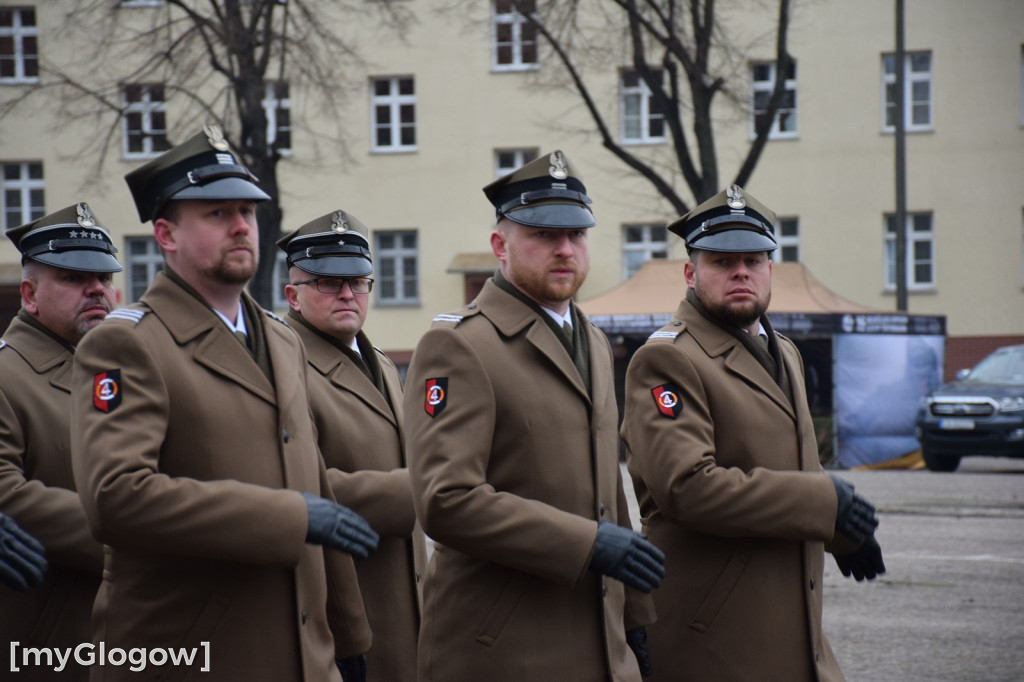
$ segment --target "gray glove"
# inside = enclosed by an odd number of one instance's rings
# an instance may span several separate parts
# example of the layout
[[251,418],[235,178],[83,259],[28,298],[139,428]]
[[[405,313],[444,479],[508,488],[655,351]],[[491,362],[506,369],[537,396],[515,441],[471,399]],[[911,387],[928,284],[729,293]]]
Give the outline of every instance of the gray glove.
[[600,521],[589,569],[618,580],[633,588],[645,593],[649,593],[660,585],[665,573],[664,566],[664,554],[641,534],[607,521]]
[[640,672],[642,677],[650,677],[652,672],[651,664],[647,646],[647,637],[646,628],[641,626],[626,631],[626,640],[629,647],[633,652],[637,660]]
[[361,559],[367,557],[370,551],[376,549],[379,541],[379,536],[362,517],[347,507],[309,493],[302,492],[308,511],[308,528],[306,542],[339,550]]
[[342,677],[343,682],[366,682],[366,659],[364,654],[344,659],[337,659],[336,664]]
[[873,534],[878,524],[874,506],[864,498],[854,492],[854,486],[839,478],[829,475],[835,488],[838,500],[838,507],[835,525],[836,532],[840,533],[857,545],[862,543]]
[[0,514],[0,583],[14,590],[23,591],[31,587],[37,587],[42,583],[47,567],[47,562],[44,555],[45,549],[41,543],[18,526],[16,522],[8,516]]
[[852,553],[834,556],[836,563],[845,577],[853,576],[858,583],[866,578],[870,580],[874,579],[877,575],[885,573],[885,568],[880,547],[873,535],[868,537],[862,545]]

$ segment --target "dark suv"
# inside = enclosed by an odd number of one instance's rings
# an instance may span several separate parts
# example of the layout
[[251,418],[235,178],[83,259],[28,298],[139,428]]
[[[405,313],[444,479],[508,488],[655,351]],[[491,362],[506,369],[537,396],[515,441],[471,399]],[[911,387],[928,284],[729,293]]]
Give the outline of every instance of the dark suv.
[[979,362],[973,369],[959,371],[956,381],[939,386],[922,399],[916,420],[917,434],[926,466],[933,471],[955,471],[963,456],[996,456],[1024,458],[1024,345],[999,348]]

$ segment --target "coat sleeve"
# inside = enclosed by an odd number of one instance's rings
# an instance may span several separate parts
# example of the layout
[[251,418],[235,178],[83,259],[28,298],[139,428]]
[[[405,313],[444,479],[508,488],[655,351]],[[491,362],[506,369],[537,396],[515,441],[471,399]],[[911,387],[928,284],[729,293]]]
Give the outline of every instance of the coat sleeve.
[[47,485],[38,480],[28,480],[25,475],[25,435],[16,413],[5,392],[0,388],[0,510],[15,519],[20,526],[43,544],[49,561],[78,568],[99,575],[103,567],[103,547],[92,536],[79,496],[75,491]]
[[327,473],[331,488],[338,502],[353,509],[365,519],[375,531],[382,535],[407,538],[412,534],[416,519],[410,489],[408,469],[402,468],[386,471],[366,470],[347,472],[332,467]]
[[[306,504],[297,491],[274,489],[230,479],[210,480],[169,476],[160,469],[160,450],[170,422],[169,394],[159,359],[139,333],[117,320],[98,326],[85,337],[76,352],[73,376],[72,415],[72,457],[76,486],[94,534],[102,543],[144,551],[249,563],[297,566],[305,541],[307,518]],[[93,405],[94,378],[115,369],[120,372],[120,406],[106,413]],[[253,447],[280,447],[277,443],[253,443]]]
[[[492,454],[492,440],[499,406],[483,362],[466,337],[447,327],[435,327],[426,333],[415,350],[406,385],[404,409],[412,489],[418,518],[428,536],[454,549],[483,560],[498,563],[566,585],[574,585],[587,568],[597,531],[597,523],[537,500],[496,489],[488,480],[488,469]],[[425,408],[426,381],[438,378],[448,381],[444,405],[431,416]],[[512,458],[516,453],[499,453]]]
[[[709,406],[716,399],[716,409],[743,411],[743,403],[723,399],[720,391],[713,396],[689,356],[672,343],[648,343],[636,352],[627,371],[623,437],[629,452],[629,468],[638,488],[645,490],[656,504],[658,511],[678,524],[710,535],[827,541],[833,536],[836,500],[832,484],[823,472],[779,470],[756,466],[748,470],[719,465],[719,458],[728,461],[731,454],[716,451],[716,428],[720,428]],[[761,461],[797,460],[796,453],[779,453],[778,448],[794,448],[791,441],[749,428],[742,447],[759,449]],[[659,410],[651,389],[667,385],[678,391],[679,413],[672,418]]]

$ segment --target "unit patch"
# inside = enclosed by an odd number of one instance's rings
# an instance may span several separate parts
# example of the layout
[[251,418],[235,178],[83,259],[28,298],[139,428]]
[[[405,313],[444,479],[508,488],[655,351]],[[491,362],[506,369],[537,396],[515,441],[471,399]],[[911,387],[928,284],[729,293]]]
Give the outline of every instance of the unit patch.
[[652,389],[651,391],[659,411],[666,417],[674,419],[682,412],[682,405],[678,389],[673,384],[664,384]]
[[432,417],[436,417],[442,412],[446,405],[448,381],[447,377],[435,378],[426,380],[425,411]]
[[122,400],[121,375],[120,369],[112,369],[94,375],[93,403],[97,410],[106,413],[110,413],[120,405]]

